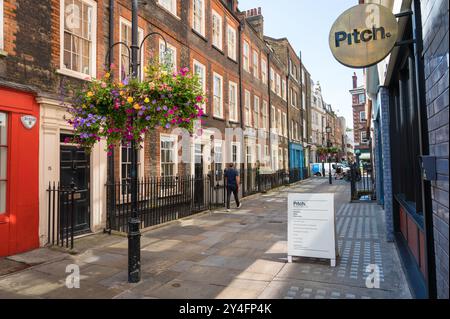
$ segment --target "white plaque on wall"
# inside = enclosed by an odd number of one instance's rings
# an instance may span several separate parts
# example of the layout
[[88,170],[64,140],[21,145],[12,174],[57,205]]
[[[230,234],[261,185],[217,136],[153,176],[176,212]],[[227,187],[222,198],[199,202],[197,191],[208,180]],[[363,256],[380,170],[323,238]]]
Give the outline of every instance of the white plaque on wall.
[[334,194],[310,194],[290,193],[288,196],[288,261],[292,263],[292,257],[306,257],[330,259],[332,268],[336,266],[336,261],[337,253],[335,223]]
[[30,115],[26,115],[21,117],[22,125],[23,123],[24,127],[28,129],[32,129],[35,125],[37,120],[36,117]]

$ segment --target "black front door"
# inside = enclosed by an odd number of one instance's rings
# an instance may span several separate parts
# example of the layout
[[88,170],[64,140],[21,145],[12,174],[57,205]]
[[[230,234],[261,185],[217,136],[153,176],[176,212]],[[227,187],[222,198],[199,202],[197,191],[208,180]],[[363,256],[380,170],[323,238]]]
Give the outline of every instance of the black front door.
[[[90,180],[90,157],[83,149],[72,146],[61,145],[60,154],[60,183],[62,188],[69,188],[73,182],[74,183],[76,190],[74,197],[74,234],[77,235],[91,231],[90,230],[90,196],[89,192]],[[65,214],[69,214],[69,209],[61,209],[61,219],[64,220]]]
[[203,167],[204,163],[203,158],[203,154],[204,146],[200,144],[196,144],[195,147],[195,190],[194,194],[195,204],[200,205],[202,205],[204,201],[204,172]]

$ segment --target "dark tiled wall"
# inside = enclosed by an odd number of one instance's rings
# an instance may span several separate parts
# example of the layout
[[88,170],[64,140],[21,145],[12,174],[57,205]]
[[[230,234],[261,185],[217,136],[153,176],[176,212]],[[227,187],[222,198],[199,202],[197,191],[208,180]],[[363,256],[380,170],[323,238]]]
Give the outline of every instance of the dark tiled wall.
[[426,94],[428,114],[428,124],[430,147],[430,153],[438,158],[437,162],[438,182],[433,182],[432,189],[434,221],[437,286],[438,298],[449,298],[449,0],[422,0],[421,5],[423,28],[425,73],[426,83]]

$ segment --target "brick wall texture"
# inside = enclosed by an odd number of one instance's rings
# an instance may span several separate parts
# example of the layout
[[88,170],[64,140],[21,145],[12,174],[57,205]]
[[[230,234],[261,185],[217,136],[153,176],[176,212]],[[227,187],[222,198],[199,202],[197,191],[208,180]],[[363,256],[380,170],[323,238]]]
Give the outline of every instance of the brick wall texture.
[[426,98],[428,113],[428,124],[430,147],[430,155],[437,157],[437,166],[438,180],[432,184],[434,237],[435,242],[437,288],[438,298],[449,298],[449,0],[421,0],[421,6],[423,29],[425,73],[426,83]]

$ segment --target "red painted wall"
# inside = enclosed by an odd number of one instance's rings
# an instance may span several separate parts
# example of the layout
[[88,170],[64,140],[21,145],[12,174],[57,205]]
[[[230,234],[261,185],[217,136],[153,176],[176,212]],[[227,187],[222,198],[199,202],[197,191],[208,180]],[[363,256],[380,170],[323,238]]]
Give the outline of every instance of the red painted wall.
[[[38,192],[39,172],[38,168],[39,158],[39,107],[32,94],[17,91],[0,87],[0,111],[8,113],[8,163],[7,172],[8,176],[6,214],[0,216],[0,257],[19,253],[34,249],[39,247],[38,231],[39,225],[39,197]],[[21,121],[22,115],[34,115],[37,119],[37,124],[30,130],[25,128]]]

